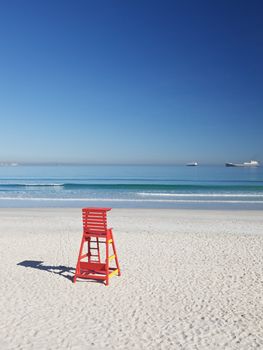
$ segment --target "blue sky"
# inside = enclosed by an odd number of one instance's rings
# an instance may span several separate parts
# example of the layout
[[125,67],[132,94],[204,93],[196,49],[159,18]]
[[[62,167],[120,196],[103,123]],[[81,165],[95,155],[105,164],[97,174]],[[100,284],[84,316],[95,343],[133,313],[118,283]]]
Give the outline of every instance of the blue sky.
[[28,1],[11,0],[2,2],[0,8],[0,116],[1,120],[0,137],[0,161],[34,162],[174,164],[195,161],[206,163],[219,163],[227,161],[242,161],[254,158],[263,161],[263,6],[261,1],[224,0],[220,1],[130,1],[90,1],[84,0],[72,1],[62,0]]

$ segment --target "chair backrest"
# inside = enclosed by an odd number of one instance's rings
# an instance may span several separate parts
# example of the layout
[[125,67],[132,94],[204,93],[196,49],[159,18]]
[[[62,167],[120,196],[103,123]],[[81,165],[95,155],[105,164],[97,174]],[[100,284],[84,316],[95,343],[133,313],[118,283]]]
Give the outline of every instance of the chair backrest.
[[83,208],[82,210],[83,230],[84,234],[97,234],[106,235],[107,229],[107,211],[111,210],[111,208]]

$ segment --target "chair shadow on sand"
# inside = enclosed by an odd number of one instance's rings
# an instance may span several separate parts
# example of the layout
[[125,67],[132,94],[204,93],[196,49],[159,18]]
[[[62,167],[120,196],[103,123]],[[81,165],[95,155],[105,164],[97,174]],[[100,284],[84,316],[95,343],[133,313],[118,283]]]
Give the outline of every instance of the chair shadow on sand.
[[74,276],[75,270],[75,268],[61,265],[57,266],[48,265],[44,265],[44,262],[42,261],[29,260],[25,260],[17,264],[18,266],[22,266],[28,268],[32,268],[40,270],[45,271],[62,276],[63,277],[72,281]]

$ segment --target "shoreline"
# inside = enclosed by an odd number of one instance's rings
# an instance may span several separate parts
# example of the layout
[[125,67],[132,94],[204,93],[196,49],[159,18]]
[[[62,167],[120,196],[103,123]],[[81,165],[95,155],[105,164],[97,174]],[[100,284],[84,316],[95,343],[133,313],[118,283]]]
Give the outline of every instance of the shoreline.
[[262,211],[246,211],[162,209],[113,209],[108,215],[109,224],[113,229],[122,275],[112,277],[108,287],[96,282],[79,280],[75,285],[71,281],[75,267],[82,233],[81,208],[0,208],[0,238],[1,250],[0,261],[2,281],[0,287],[0,335],[1,349],[66,349],[83,350],[88,348],[101,349],[193,349],[204,350],[219,349],[244,350],[263,347],[263,306],[262,289],[263,267],[263,220]]
[[[0,209],[35,209],[33,208],[42,209],[75,209],[85,207],[110,207],[116,210],[123,209],[144,210],[142,209],[157,210],[186,210],[229,211],[263,211],[263,206],[261,203],[248,205],[247,203],[209,203],[202,203],[202,205],[199,203],[181,203],[177,205],[171,204],[163,201],[161,206],[157,206],[156,203],[151,205],[146,206],[140,202],[133,202],[133,204],[126,202],[126,204],[129,203],[129,205],[116,205],[117,202],[105,201],[82,201],[77,201],[73,204],[72,200],[70,205],[58,205],[59,201],[57,203],[53,202],[47,203],[47,201],[40,202],[41,204],[36,205],[35,200],[28,200],[27,205],[23,204],[21,199],[20,205],[18,205],[19,201],[11,200],[7,206],[6,200],[4,203],[0,203]],[[32,205],[28,205],[29,203]]]
[[[200,208],[164,208],[158,208],[160,207],[152,208],[140,208],[132,207],[128,208],[124,207],[117,207],[119,208],[109,207],[114,211],[120,211],[118,210],[125,211],[123,210],[132,211],[167,211],[192,212],[190,211],[197,212],[195,211],[211,213],[212,212],[219,212],[217,213],[228,211],[230,214],[231,212],[235,213],[239,212],[242,213],[245,211],[249,212],[248,213],[252,212],[263,213],[263,210],[259,209],[227,209],[221,208],[223,209],[205,208],[206,209]],[[58,207],[0,207],[0,213],[1,211],[10,210],[10,211],[17,210],[24,211],[38,210],[42,211],[43,210],[56,210],[60,211],[65,210],[81,210],[82,208],[89,207],[105,207],[107,206],[99,205],[101,206],[85,205],[87,206],[69,207],[62,207],[64,206]]]
[[239,209],[241,208],[233,209],[223,208],[219,209],[211,208],[155,208],[142,208],[128,207],[130,208],[122,207],[115,207],[104,205],[85,205],[87,206],[65,207],[0,207],[0,216],[1,212],[10,211],[10,212],[15,211],[24,212],[22,211],[28,212],[33,211],[54,211],[52,212],[59,211],[57,212],[64,211],[78,211],[81,213],[82,208],[89,207],[99,207],[103,208],[104,207],[111,208],[111,213],[117,211],[150,211],[148,212],[154,211],[159,212],[157,211],[164,212],[177,212],[181,213],[185,212],[187,214],[193,213],[214,214],[216,215],[229,213],[229,215],[235,215],[233,214],[240,215],[249,214],[253,215],[253,213],[257,215],[263,215],[263,209]]

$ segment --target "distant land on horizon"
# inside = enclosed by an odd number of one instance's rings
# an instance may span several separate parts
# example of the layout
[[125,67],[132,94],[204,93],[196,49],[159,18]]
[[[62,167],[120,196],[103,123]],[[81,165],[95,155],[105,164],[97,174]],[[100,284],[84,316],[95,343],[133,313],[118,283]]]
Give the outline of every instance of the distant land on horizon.
[[[163,163],[144,162],[144,163],[140,162],[120,163],[105,163],[101,162],[97,163],[81,162],[0,162],[0,167],[8,167],[31,166],[185,166],[189,163],[193,162],[186,161],[185,162]],[[198,162],[198,166],[218,166],[223,165],[224,167],[226,162],[206,162],[202,163]],[[243,161],[233,161],[233,163],[243,163]],[[262,161],[258,160],[261,167],[262,165]],[[250,160],[244,160],[249,162]]]

